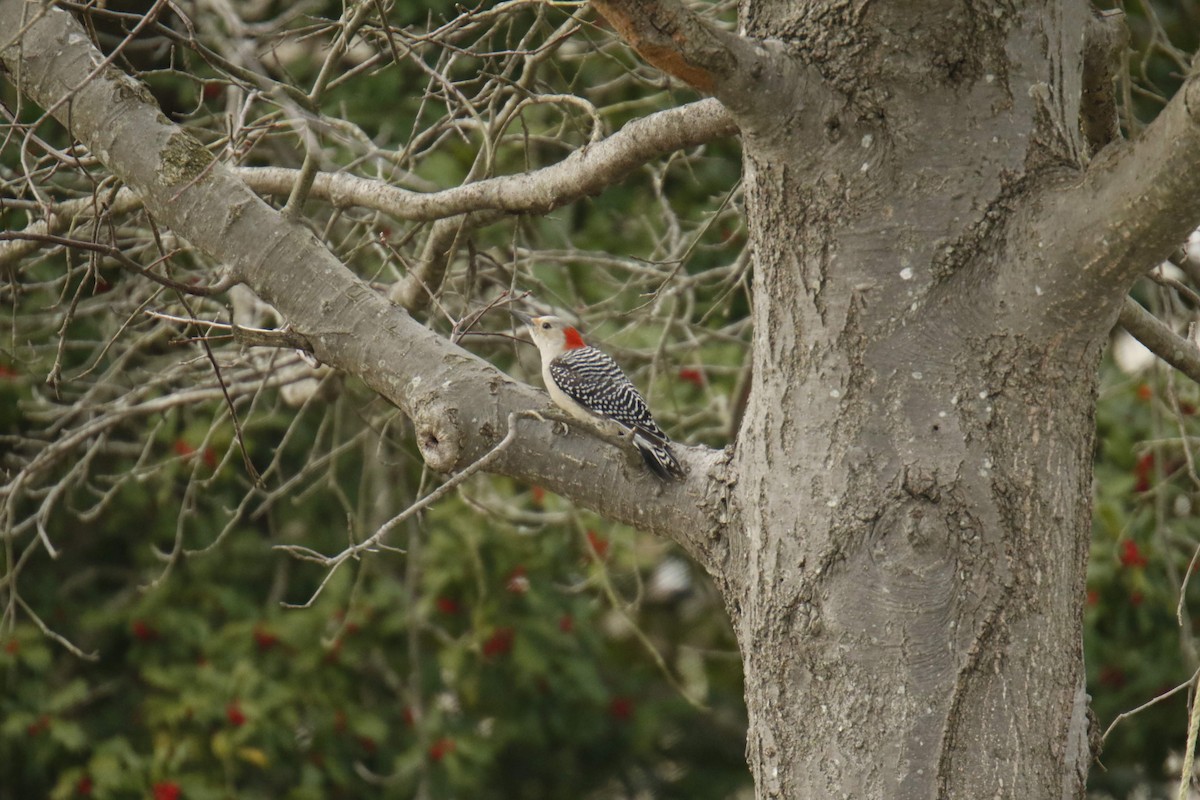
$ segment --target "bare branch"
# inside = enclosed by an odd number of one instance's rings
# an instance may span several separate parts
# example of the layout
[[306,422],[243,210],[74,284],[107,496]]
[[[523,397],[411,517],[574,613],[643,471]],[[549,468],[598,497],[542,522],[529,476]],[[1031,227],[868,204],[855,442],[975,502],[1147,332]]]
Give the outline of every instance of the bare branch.
[[533,416],[530,412],[522,413],[515,412],[509,415],[507,433],[490,451],[382,525],[368,538],[343,550],[334,556],[324,556],[308,548],[294,545],[276,545],[275,549],[286,551],[300,559],[320,564],[329,568],[329,572],[307,602],[301,605],[283,604],[292,608],[303,608],[311,606],[339,566],[348,559],[358,557],[360,553],[373,551],[379,548],[384,537],[398,525],[443,497],[470,477],[486,467],[511,445],[517,433],[516,420],[520,417]]
[[[577,150],[561,162],[532,172],[484,180],[437,192],[423,193],[405,190],[380,181],[347,174],[317,173],[307,196],[331,202],[340,207],[356,206],[384,212],[399,218],[417,221],[439,220],[425,247],[421,261],[413,272],[393,288],[391,299],[412,312],[426,306],[431,293],[440,286],[449,262],[448,251],[464,225],[473,228],[499,219],[498,213],[545,213],[615,184],[648,161],[681,149],[694,147],[737,132],[736,123],[726,109],[715,100],[705,100],[636,119],[608,138]],[[30,253],[54,231],[67,227],[77,217],[90,218],[95,205],[89,197],[60,204],[52,218],[31,223],[24,232],[0,235],[0,266],[10,264]],[[258,193],[289,197],[301,176],[295,168],[238,168],[235,173]],[[138,207],[137,195],[125,187],[109,203],[114,214]]]
[[780,115],[799,114],[812,117],[816,106],[835,100],[842,102],[820,74],[793,51],[777,41],[752,39],[724,30],[698,14],[679,0],[592,0],[592,5],[613,27],[619,36],[647,62],[665,72],[681,79],[696,90],[712,95],[733,112],[747,135],[766,133],[770,127],[767,121]]
[[[359,377],[414,419],[420,452],[433,469],[448,471],[482,458],[502,437],[508,415],[542,406],[546,396],[509,379],[490,365],[415,322],[352,274],[307,228],[289,223],[183,130],[166,119],[139,83],[110,67],[88,80],[89,66],[102,60],[71,15],[53,8],[29,27],[19,46],[10,43],[0,54],[13,73],[20,75],[19,89],[44,108],[62,104],[72,86],[70,116],[61,110],[61,120],[114,174],[142,196],[147,211],[208,256],[226,265],[310,342],[318,359]],[[676,538],[710,571],[721,572],[730,547],[724,529],[728,483],[726,454],[699,448],[678,448],[689,471],[688,480],[658,487],[629,453],[616,451],[585,434],[558,435],[545,423],[530,426],[488,469],[544,486],[613,518]],[[0,0],[0,30],[18,30],[24,11],[43,8],[39,2]]]
[[25,241],[66,247],[93,252],[112,259],[125,269],[178,292],[200,296],[212,296],[226,292],[237,282],[228,277],[221,279],[211,287],[197,286],[178,282],[152,272],[152,267],[169,260],[176,253],[169,253],[159,258],[151,268],[144,267],[113,246],[95,242],[73,239],[52,234],[0,231],[0,242]]
[[676,0],[593,0],[592,5],[642,58],[659,69],[682,80],[699,91],[713,95],[744,66],[738,59],[744,59],[748,46],[744,39],[714,26]]
[[1200,173],[1200,74],[1188,80],[1136,142],[1107,148],[1092,163],[1082,184],[1051,194],[1036,212],[1040,220],[1056,220],[1029,243],[1040,251],[1033,258],[1059,264],[1079,264],[1078,269],[1057,269],[1058,274],[1046,276],[1041,286],[1076,302],[1095,304],[1096,296],[1110,299],[1101,305],[1106,310],[1119,301],[1129,286],[1151,266],[1167,258],[1195,228],[1200,216],[1200,195],[1195,188],[1195,175]]
[[[736,122],[724,107],[714,100],[706,100],[653,114],[630,122],[618,132],[601,141],[578,149],[559,163],[526,173],[487,179],[436,192],[423,193],[404,190],[379,181],[346,174],[319,173],[314,177],[310,197],[327,200],[338,206],[358,206],[382,211],[403,219],[418,221],[437,220],[477,211],[494,210],[512,213],[545,213],[617,183],[646,162],[678,150],[691,148],[737,132]],[[282,168],[239,168],[236,173],[261,194],[288,195],[296,181],[298,170]]]
[[1154,266],[1169,258],[1200,222],[1200,192],[1196,192],[1194,176],[1200,172],[1200,74],[1188,79],[1158,116],[1133,143],[1110,144],[1095,157],[1080,180],[1055,179],[1040,201],[1022,207],[1007,230],[1005,261],[1012,267],[1005,277],[1006,307],[1028,327],[1030,314],[1055,328],[1057,337],[1085,336],[1109,329],[1119,315],[1133,317],[1125,297],[1132,283]]
[[303,336],[291,330],[276,330],[242,326],[169,314],[148,310],[145,315],[158,319],[201,328],[229,331],[228,335],[244,345],[292,349],[310,351],[311,347]]
[[1120,136],[1115,83],[1117,71],[1121,64],[1121,51],[1128,46],[1129,36],[1123,10],[1102,11],[1094,9],[1085,33],[1083,88],[1080,110],[1081,127],[1092,155]]
[[1149,701],[1133,709],[1118,714],[1105,730],[1101,737],[1102,744],[1118,724],[1159,703],[1190,687],[1200,676],[1200,669],[1186,681],[1157,695]]
[[1170,328],[1132,299],[1127,297],[1121,309],[1119,322],[1134,338],[1169,364],[1200,384],[1200,350],[1194,343],[1175,334]]
[[99,653],[95,651],[85,652],[75,645],[64,636],[51,629],[20,595],[14,591],[13,596],[18,604],[44,635],[56,642],[78,658],[88,661],[99,661]]
[[[348,6],[343,16],[343,25],[333,45],[329,50],[313,87],[307,96],[313,107],[318,107],[336,65],[372,8],[370,4],[362,3],[351,11]],[[302,122],[304,132],[305,158],[282,212],[289,220],[297,219],[311,188],[311,184],[319,166],[316,142],[317,134],[312,120],[306,119]]]
[[432,226],[423,248],[420,260],[402,280],[396,282],[389,291],[389,298],[411,312],[424,309],[438,292],[459,242],[474,228],[482,226],[496,220],[499,212],[479,212],[437,220]]
[[0,269],[7,269],[21,259],[38,249],[44,242],[38,236],[54,234],[68,228],[77,220],[92,219],[97,209],[102,213],[124,214],[141,207],[141,199],[127,188],[123,188],[105,201],[100,201],[91,196],[64,202],[52,207],[52,216],[31,223],[21,232],[10,232],[0,243]]

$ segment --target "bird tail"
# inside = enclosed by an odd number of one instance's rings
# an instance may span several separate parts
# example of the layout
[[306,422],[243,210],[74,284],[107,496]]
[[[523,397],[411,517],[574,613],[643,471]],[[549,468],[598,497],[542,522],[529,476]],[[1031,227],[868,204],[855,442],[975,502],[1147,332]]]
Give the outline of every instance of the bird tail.
[[666,481],[682,478],[684,474],[683,468],[672,451],[668,442],[652,435],[640,429],[635,429],[633,434],[632,441],[650,470],[660,479]]

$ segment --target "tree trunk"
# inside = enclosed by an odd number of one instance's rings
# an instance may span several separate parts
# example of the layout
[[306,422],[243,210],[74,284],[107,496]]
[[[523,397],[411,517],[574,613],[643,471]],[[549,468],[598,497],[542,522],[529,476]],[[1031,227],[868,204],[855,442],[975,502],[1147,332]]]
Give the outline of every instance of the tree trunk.
[[747,533],[742,587],[729,604],[743,655],[750,720],[749,758],[762,798],[1082,797],[1089,760],[1080,627],[1090,518],[1090,487],[1096,367],[1116,306],[1098,301],[1091,317],[1070,333],[1039,309],[1040,287],[1029,285],[1002,246],[1016,209],[1050,178],[1082,167],[1086,156],[1077,121],[1086,5],[1074,1],[1016,11],[1009,5],[923,1],[885,4],[765,3],[742,10],[748,36],[784,39],[820,56],[816,66],[846,101],[794,107],[788,127],[743,122],[746,197],[755,254],[754,385],[735,456],[736,504]]
[[[645,492],[645,477],[584,434],[559,435],[527,413],[541,398],[384,303],[310,234],[261,202],[223,165],[158,112],[135,81],[108,68],[67,13],[20,0],[0,0],[0,27],[23,33],[0,47],[20,89],[53,113],[141,197],[148,210],[275,304],[323,361],[357,375],[413,416],[426,462],[440,469],[461,468],[493,453],[488,469],[546,486],[607,515],[675,538],[713,575],[727,603],[743,655],[750,722],[748,756],[762,798],[1082,798],[1090,753],[1080,634],[1088,538],[1096,368],[1103,343],[1131,281],[1185,235],[1200,213],[1193,177],[1200,158],[1200,79],[1191,79],[1136,145],[1106,151],[1088,168],[1087,160],[1110,134],[1103,78],[1083,79],[1084,63],[1105,65],[1084,33],[1095,28],[1085,0],[954,2],[947,0],[746,0],[740,8],[742,36],[717,28],[672,0],[593,0],[593,4],[648,61],[719,98],[744,136],[746,201],[755,258],[753,386],[735,451],[679,447],[689,478]],[[565,189],[558,169],[424,198],[411,217],[542,208],[590,189],[587,180]],[[641,151],[694,141],[680,112],[580,155],[625,170]],[[662,122],[682,129],[665,137]]]

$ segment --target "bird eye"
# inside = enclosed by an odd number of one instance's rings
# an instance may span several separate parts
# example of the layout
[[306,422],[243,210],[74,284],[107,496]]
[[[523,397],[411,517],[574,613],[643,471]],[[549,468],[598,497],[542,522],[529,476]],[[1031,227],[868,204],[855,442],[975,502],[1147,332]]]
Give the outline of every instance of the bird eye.
[[547,322],[543,322],[541,327],[546,330],[547,330],[551,328],[551,324]]

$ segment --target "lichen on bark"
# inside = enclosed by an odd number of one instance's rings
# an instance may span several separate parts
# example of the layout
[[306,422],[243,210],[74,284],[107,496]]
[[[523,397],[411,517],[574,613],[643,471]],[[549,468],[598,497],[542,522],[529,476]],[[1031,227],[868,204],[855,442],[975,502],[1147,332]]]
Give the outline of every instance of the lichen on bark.
[[213,157],[198,140],[177,129],[171,134],[161,152],[158,173],[159,180],[167,187],[191,182],[201,175],[213,161]]

